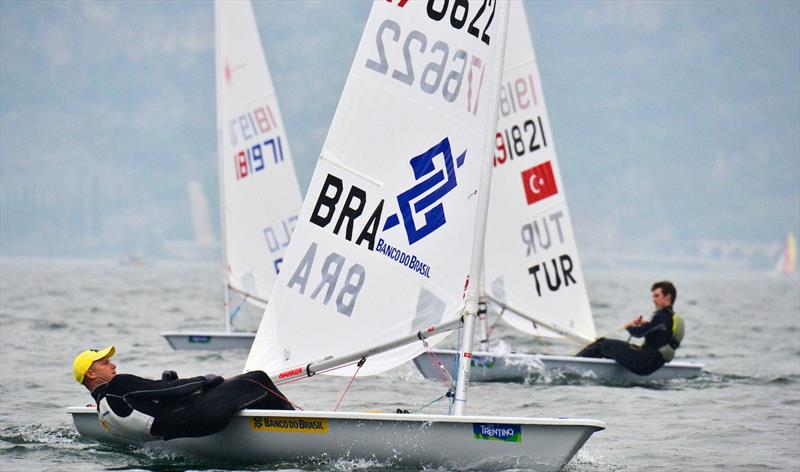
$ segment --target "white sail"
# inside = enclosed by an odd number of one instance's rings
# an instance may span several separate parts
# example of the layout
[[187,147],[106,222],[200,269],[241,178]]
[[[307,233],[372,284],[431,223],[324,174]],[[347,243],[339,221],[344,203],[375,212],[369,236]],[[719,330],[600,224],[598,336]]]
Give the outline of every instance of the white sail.
[[555,333],[515,314],[512,310],[585,338],[594,339],[595,329],[567,206],[532,42],[523,5],[519,2],[512,2],[509,17],[508,36],[500,95],[500,109],[496,137],[492,188],[484,258],[484,292],[493,300],[510,308],[503,313],[503,320],[522,331],[539,336],[559,336]]
[[[388,342],[432,324],[454,319],[461,314],[473,240],[479,180],[488,129],[494,129],[494,117],[489,116],[489,101],[496,99],[496,83],[490,77],[496,55],[492,35],[502,25],[492,24],[496,2],[471,2],[468,20],[456,2],[375,1],[298,221],[292,240],[244,370],[275,372],[331,356],[339,356]],[[419,342],[368,358],[360,373],[366,375],[381,372],[408,360],[423,351]],[[353,367],[330,372],[349,376]]]
[[291,235],[302,201],[284,125],[250,2],[215,1],[216,32],[216,72],[217,110],[223,231],[227,283],[233,289],[258,300],[266,300],[271,291]]

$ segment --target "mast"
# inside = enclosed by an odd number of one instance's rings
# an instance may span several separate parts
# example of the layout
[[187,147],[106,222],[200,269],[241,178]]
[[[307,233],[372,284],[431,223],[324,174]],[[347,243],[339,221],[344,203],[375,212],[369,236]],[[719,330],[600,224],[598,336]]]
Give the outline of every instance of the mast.
[[494,150],[500,91],[499,86],[503,71],[508,19],[508,2],[498,0],[498,16],[500,27],[495,47],[496,57],[492,74],[492,84],[495,94],[488,113],[487,134],[483,156],[484,160],[478,192],[477,214],[470,267],[468,288],[465,301],[464,326],[461,338],[460,356],[453,414],[461,417],[465,412],[471,363],[474,328],[477,315],[480,292],[483,257],[483,250],[490,198],[491,178],[493,163],[492,155]]
[[220,215],[220,240],[222,251],[223,285],[223,308],[226,334],[231,332],[231,325],[229,311],[230,300],[227,256],[225,206],[225,190],[223,160],[222,156],[223,152],[222,143],[223,137],[222,120],[223,116],[220,78],[219,73],[222,61],[221,52],[221,11],[219,0],[215,0],[214,5],[215,45],[215,75],[216,109],[217,153],[218,176]]

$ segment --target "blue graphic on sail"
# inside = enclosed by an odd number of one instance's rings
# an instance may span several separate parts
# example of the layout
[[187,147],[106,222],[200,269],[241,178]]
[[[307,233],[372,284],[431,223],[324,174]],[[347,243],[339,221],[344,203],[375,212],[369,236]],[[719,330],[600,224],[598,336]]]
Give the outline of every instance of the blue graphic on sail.
[[[398,195],[397,200],[403,222],[408,237],[409,245],[417,242],[445,224],[446,220],[442,198],[457,186],[455,168],[463,165],[466,154],[466,150],[457,157],[454,165],[449,138],[445,137],[443,140],[425,152],[412,158],[410,162],[417,183],[413,187]],[[399,216],[395,213],[388,217],[383,227],[384,232],[399,224]],[[413,215],[424,212],[425,223],[417,228]],[[440,155],[444,168],[437,168],[434,159]]]

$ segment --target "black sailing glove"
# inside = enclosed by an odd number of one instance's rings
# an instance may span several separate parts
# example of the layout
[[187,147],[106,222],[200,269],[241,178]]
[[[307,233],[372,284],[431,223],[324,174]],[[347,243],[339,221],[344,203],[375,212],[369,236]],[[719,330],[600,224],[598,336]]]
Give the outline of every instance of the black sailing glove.
[[220,376],[213,374],[208,374],[204,376],[206,383],[203,387],[203,392],[211,389],[224,382],[224,378]]
[[164,370],[162,373],[161,380],[164,381],[173,381],[178,379],[179,378],[177,373],[173,370]]

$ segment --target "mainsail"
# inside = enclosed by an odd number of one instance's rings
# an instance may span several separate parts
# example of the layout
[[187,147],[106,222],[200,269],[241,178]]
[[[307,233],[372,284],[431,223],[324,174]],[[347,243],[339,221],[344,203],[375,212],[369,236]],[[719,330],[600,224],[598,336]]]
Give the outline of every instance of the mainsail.
[[270,293],[284,256],[302,201],[284,126],[250,2],[233,2],[215,1],[217,117],[224,257],[228,286],[253,300],[265,301]]
[[[332,356],[339,356],[387,342],[430,325],[456,319],[462,312],[470,265],[480,172],[489,130],[495,128],[489,102],[496,99],[497,79],[492,77],[495,61],[500,59],[495,33],[505,25],[493,21],[497,2],[427,2],[375,1],[305,200],[283,265],[244,369],[274,372]],[[382,372],[416,356],[424,349],[419,342],[370,357],[359,373],[367,375]],[[352,374],[352,367],[331,372],[342,375]]]
[[510,7],[508,33],[503,76],[501,85],[491,198],[484,252],[484,293],[497,303],[508,308],[503,313],[503,319],[517,329],[539,336],[558,336],[555,332],[544,328],[543,324],[554,326],[560,331],[579,338],[594,339],[595,329],[567,206],[535,56],[524,7],[520,2],[512,2]]

